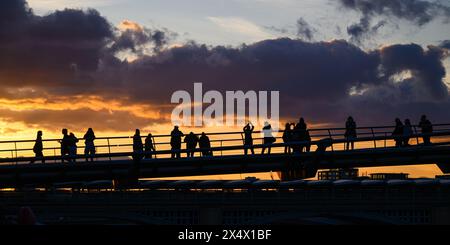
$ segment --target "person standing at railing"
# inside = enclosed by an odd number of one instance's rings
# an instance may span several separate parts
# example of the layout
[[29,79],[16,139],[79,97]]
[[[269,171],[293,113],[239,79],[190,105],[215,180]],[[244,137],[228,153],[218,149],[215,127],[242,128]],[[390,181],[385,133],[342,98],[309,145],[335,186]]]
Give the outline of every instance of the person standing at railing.
[[95,148],[94,141],[96,138],[95,134],[92,128],[89,128],[85,134],[83,138],[85,141],[85,148],[84,153],[86,157],[86,162],[90,161],[88,160],[90,159],[92,163],[95,153]]
[[[299,121],[295,126],[293,132],[293,141],[298,142],[296,143],[301,142],[307,140],[307,134],[306,136],[307,130],[307,125],[304,120],[305,119],[301,117],[299,120]],[[298,144],[293,147],[294,151],[294,153],[299,153],[303,152],[303,148],[306,146],[304,144],[300,144],[299,146]]]
[[43,164],[44,162],[45,164],[45,158],[44,160],[43,152],[42,131],[38,131],[37,133],[37,137],[33,148],[33,152],[35,153],[35,158],[29,163],[34,163],[36,159],[41,159]]
[[263,147],[261,153],[262,154],[264,154],[266,147],[268,150],[268,154],[272,153],[271,152],[271,144],[272,144],[277,140],[275,139],[277,138],[273,137],[272,132],[273,131],[271,125],[267,122],[265,122],[264,125],[263,129],[262,129],[264,137],[263,142]]
[[196,135],[192,132],[190,132],[184,139],[185,144],[186,142],[187,157],[193,157],[195,152],[194,151],[198,143],[199,139],[197,135]]
[[70,161],[74,163],[76,162],[77,150],[77,142],[79,142],[78,138],[71,132],[69,136],[69,155]]
[[305,134],[305,140],[307,143],[305,146],[305,152],[310,152],[311,146],[311,137],[308,129],[307,131],[306,129]]
[[430,145],[431,143],[430,139],[430,135],[433,131],[432,123],[427,119],[426,115],[422,115],[421,119],[418,126],[421,128],[421,132],[423,135],[423,141],[425,145]]
[[203,132],[202,133],[199,139],[199,146],[201,150],[202,148],[201,154],[202,152],[202,156],[212,156],[213,154],[210,148],[211,148],[211,145],[209,137]]
[[133,138],[133,160],[137,162],[141,160],[143,156],[143,145],[142,140],[139,129],[136,129]]
[[395,146],[397,147],[401,147],[403,144],[403,134],[404,126],[400,119],[398,118],[396,118],[395,121],[396,125],[392,134],[393,137],[395,142]]
[[181,151],[181,138],[185,135],[180,131],[178,126],[174,126],[174,128],[171,133],[171,138],[170,143],[172,151],[171,156],[173,158],[180,158],[181,156],[180,149]]
[[246,124],[243,129],[244,135],[244,152],[246,156],[248,153],[248,149],[250,149],[251,153],[254,154],[253,141],[252,134],[254,130],[254,127],[252,123],[250,122]]
[[[64,162],[64,159],[66,155],[70,155],[69,154],[70,136],[68,134],[68,130],[64,128],[62,131],[63,136],[62,140],[59,140],[59,142],[61,145],[61,161]],[[70,162],[70,159],[68,159],[68,162]]]
[[345,127],[346,128],[344,136],[345,136],[346,141],[346,145],[345,149],[350,151],[350,146],[352,151],[354,148],[354,142],[357,136],[356,129],[357,128],[356,123],[352,117],[350,116],[349,116],[346,122]]
[[145,158],[150,159],[152,158],[152,152],[156,150],[155,149],[153,142],[152,135],[150,132],[145,139]]
[[409,119],[406,119],[404,123],[403,132],[403,146],[409,146],[409,141],[413,133],[412,125],[411,124]]
[[292,136],[293,132],[291,128],[291,123],[286,123],[285,126],[285,128],[283,132],[282,138],[284,143],[287,144],[284,148],[284,152],[285,154],[289,154],[293,151],[291,151],[291,147],[292,146],[288,145],[292,140]]
[[248,153],[248,149],[250,149],[251,153],[254,154],[253,141],[252,132],[253,134],[254,129],[254,125],[250,122],[243,128],[244,136],[244,152],[246,156]]

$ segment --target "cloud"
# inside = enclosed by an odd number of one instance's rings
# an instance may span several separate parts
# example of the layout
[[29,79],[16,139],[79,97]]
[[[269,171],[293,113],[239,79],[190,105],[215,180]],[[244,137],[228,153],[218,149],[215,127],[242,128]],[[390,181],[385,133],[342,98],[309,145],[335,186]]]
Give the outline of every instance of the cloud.
[[439,45],[439,47],[444,48],[450,50],[450,40],[446,40],[442,41]]
[[420,27],[442,16],[447,24],[450,19],[450,7],[442,4],[436,1],[414,0],[339,0],[340,5],[347,9],[355,10],[362,14],[359,23],[353,24],[346,29],[354,42],[359,42],[371,35],[375,34],[378,29],[383,25],[387,23],[385,19],[372,26],[373,17],[392,18],[392,17],[408,21]]
[[299,18],[297,21],[297,36],[304,38],[309,41],[313,39],[313,36],[316,31],[315,29],[310,26],[308,22],[306,22],[303,18]]
[[266,32],[259,26],[249,21],[239,17],[217,17],[211,16],[206,18],[220,27],[227,32],[236,33],[247,36],[252,38],[252,40],[257,41],[265,39],[275,37],[271,34]]
[[157,52],[167,45],[171,39],[176,37],[176,33],[171,32],[165,29],[163,30],[150,30],[149,28],[143,27],[137,23],[128,20],[124,20],[119,24],[119,28],[121,32],[114,40],[112,45],[109,51],[114,53],[121,51],[130,51],[136,54],[141,55],[145,54],[147,49],[151,48],[153,52]]
[[[450,116],[446,110],[450,105],[447,86],[442,82],[446,72],[442,62],[448,50],[438,46],[423,47],[416,44],[395,44],[372,50],[363,50],[357,46],[344,40],[334,40],[326,42],[307,42],[300,39],[269,39],[236,47],[212,46],[190,42],[180,45],[166,47],[150,53],[136,52],[137,58],[131,61],[118,59],[117,50],[138,50],[143,46],[154,47],[158,38],[151,37],[156,31],[145,32],[145,28],[136,23],[126,22],[117,30],[95,10],[64,10],[37,17],[26,5],[11,5],[4,0],[0,4],[0,11],[6,9],[16,13],[10,22],[0,15],[1,30],[5,35],[0,36],[0,53],[6,55],[0,57],[0,103],[4,105],[0,111],[0,119],[10,122],[18,121],[31,125],[85,127],[89,125],[110,130],[128,130],[133,125],[140,127],[156,122],[169,122],[168,117],[174,105],[170,104],[170,98],[173,92],[180,89],[192,91],[194,82],[203,82],[204,91],[217,90],[223,93],[228,90],[280,91],[281,115],[284,120],[292,120],[303,115],[309,122],[339,124],[349,115],[353,115],[361,123],[370,124],[391,122],[397,116],[413,118],[427,112],[434,121],[449,121]],[[243,26],[240,31],[254,28]],[[35,110],[30,109],[32,105],[38,106]],[[93,100],[94,95],[96,103],[86,103]],[[15,104],[19,108],[7,108]],[[146,113],[155,113],[150,118]]]

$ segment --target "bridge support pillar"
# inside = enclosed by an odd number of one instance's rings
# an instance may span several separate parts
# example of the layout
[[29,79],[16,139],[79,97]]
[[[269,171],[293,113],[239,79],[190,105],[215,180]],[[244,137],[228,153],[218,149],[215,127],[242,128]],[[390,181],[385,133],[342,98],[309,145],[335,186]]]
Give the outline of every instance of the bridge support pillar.
[[315,177],[316,174],[318,169],[317,170],[316,164],[315,164],[311,162],[306,162],[304,163],[288,163],[286,169],[282,171],[280,175],[280,179],[283,181],[311,178]]

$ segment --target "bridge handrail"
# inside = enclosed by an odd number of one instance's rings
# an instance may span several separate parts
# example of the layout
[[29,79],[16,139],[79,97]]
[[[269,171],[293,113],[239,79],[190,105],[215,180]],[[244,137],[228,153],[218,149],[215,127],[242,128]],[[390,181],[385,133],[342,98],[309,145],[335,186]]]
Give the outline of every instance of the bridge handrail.
[[[329,131],[346,130],[346,128],[338,127],[333,128],[314,128],[308,129],[309,132],[324,131],[328,132]],[[396,127],[394,126],[365,126],[363,127],[357,127],[356,130],[373,129],[386,129],[390,128],[391,129]],[[110,136],[106,137],[96,137],[96,140],[119,139],[132,139],[134,136]],[[228,132],[215,132],[207,133],[208,136],[217,135],[223,135],[242,134],[242,131],[232,131]],[[33,138],[32,140],[14,140],[0,141],[0,144],[13,143],[25,143],[36,142]],[[170,134],[166,134],[164,135],[154,135],[151,137],[155,138],[166,137],[170,137]],[[54,141],[58,142],[62,139],[43,139],[42,142]],[[448,126],[450,127],[450,124],[433,124],[433,127]],[[253,135],[254,134],[262,133],[264,131],[253,131]],[[275,132],[281,133],[285,130],[272,131]],[[415,127],[419,128],[419,125],[412,125],[413,129]],[[146,135],[142,135],[141,138],[146,138]],[[202,134],[198,133],[194,134],[198,136]],[[79,140],[83,140],[80,137]]]
[[[204,151],[206,150],[215,152],[216,151],[221,151],[242,150],[246,148],[242,145],[235,145],[233,146],[226,146],[206,148],[197,148],[193,150],[182,149],[180,150],[159,150],[147,152],[144,151],[138,154],[148,154],[159,155],[175,153],[198,152]],[[271,148],[280,147],[291,146],[296,146],[319,145],[324,143],[323,139],[319,140],[307,141],[298,141],[286,143],[276,143],[270,144]],[[398,137],[390,135],[391,136],[385,136],[365,137],[355,138],[354,142],[373,141],[395,139]],[[92,157],[119,157],[132,156],[137,153],[131,152],[120,152],[116,153],[104,153],[92,155]],[[0,163],[29,161],[35,159],[35,157],[19,157],[15,158],[0,158]],[[450,131],[446,132],[439,132],[427,134],[414,134],[410,136],[411,138],[427,136],[433,137],[434,136],[450,136]],[[43,159],[48,160],[66,160],[70,157],[66,156],[47,156],[43,158],[39,158],[39,160]],[[346,139],[331,139],[327,139],[328,143],[332,145],[335,144],[348,142]],[[269,146],[268,144],[255,144],[251,147],[257,149]],[[70,158],[86,158],[86,154],[85,156],[80,154]],[[450,144],[450,140],[445,142],[441,142],[440,144]]]

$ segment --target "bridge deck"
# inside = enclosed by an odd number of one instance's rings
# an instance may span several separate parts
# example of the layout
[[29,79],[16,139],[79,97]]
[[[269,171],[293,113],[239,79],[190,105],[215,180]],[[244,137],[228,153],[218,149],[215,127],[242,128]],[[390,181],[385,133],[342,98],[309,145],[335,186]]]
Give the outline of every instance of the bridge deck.
[[[112,140],[130,140],[130,137],[121,137],[99,138],[108,141],[108,152],[95,154],[95,162],[85,162],[85,156],[78,154],[76,163],[61,163],[63,157],[56,155],[45,157],[46,163],[40,163],[28,164],[34,157],[27,156],[19,157],[17,152],[30,151],[25,148],[6,149],[2,151],[12,151],[13,157],[0,158],[0,186],[11,186],[31,183],[40,184],[73,181],[84,181],[104,179],[122,179],[187,176],[277,171],[286,173],[289,178],[302,178],[313,177],[318,169],[361,167],[371,167],[420,164],[438,164],[444,172],[447,172],[450,161],[450,125],[446,124],[435,125],[435,133],[429,134],[434,144],[430,145],[421,144],[421,139],[424,135],[417,133],[411,136],[411,145],[407,147],[392,147],[394,138],[389,133],[390,127],[374,127],[358,128],[358,137],[355,141],[356,150],[344,150],[342,146],[347,142],[342,133],[334,133],[344,129],[319,129],[311,130],[312,141],[307,141],[271,144],[272,154],[243,155],[242,133],[235,132],[208,134],[221,139],[212,139],[213,147],[209,148],[215,156],[182,158],[169,158],[172,151],[164,147],[168,142],[155,142],[161,146],[152,152],[153,159],[132,160],[133,152],[127,150],[128,144],[112,144]],[[312,152],[305,152],[293,154],[285,154],[283,149],[287,146],[311,146]],[[34,141],[7,141],[0,144],[26,144]],[[254,149],[259,150],[267,145],[255,144]],[[328,146],[326,151],[318,150],[321,146]],[[154,136],[154,139],[169,137],[165,136]],[[195,152],[200,152],[205,149],[196,149]],[[97,148],[105,148],[101,144]],[[186,149],[179,152],[185,153]],[[46,140],[52,142],[57,140]]]

